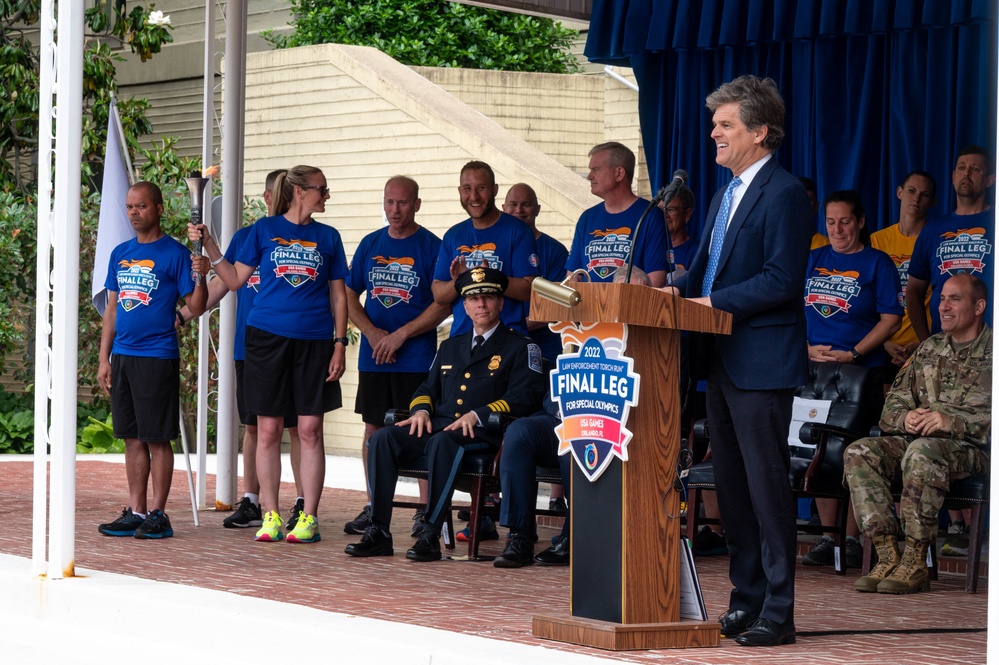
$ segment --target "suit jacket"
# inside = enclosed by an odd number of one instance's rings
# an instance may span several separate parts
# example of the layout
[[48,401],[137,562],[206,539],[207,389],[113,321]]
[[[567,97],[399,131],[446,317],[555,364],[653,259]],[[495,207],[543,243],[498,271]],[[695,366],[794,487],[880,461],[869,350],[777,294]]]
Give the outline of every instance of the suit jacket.
[[[492,412],[504,413],[519,417],[533,414],[541,408],[547,385],[540,348],[529,339],[501,325],[489,338],[473,359],[471,355],[473,331],[445,340],[441,345],[427,378],[414,395],[410,407],[411,412],[422,409],[430,412],[434,433],[470,411],[475,411],[481,423],[485,424]],[[499,444],[502,434],[491,434],[477,427],[476,437]]]
[[[773,155],[752,181],[737,207],[726,234],[711,295],[712,306],[733,314],[732,335],[714,335],[715,354],[736,386],[745,390],[772,390],[798,387],[807,381],[807,347],[803,295],[808,256],[813,229],[811,209],[807,195],[799,180],[784,170]],[[677,286],[688,298],[701,296],[711,239],[710,228],[714,223],[724,192],[723,187],[714,196],[707,212],[705,232],[688,273],[677,280]]]

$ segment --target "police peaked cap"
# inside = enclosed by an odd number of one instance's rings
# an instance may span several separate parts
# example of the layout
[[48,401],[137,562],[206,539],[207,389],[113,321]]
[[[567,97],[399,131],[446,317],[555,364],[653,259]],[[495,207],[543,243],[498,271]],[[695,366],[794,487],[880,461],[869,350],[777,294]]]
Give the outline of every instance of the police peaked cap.
[[455,284],[456,292],[462,297],[485,294],[494,294],[503,295],[508,285],[508,279],[505,274],[498,270],[486,267],[477,267],[466,271],[457,277]]

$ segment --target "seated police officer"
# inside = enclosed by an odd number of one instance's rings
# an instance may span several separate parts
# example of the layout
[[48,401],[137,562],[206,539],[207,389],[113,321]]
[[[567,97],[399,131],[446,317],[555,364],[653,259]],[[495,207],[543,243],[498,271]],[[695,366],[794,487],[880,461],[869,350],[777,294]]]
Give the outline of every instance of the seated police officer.
[[488,432],[483,428],[492,412],[524,416],[538,411],[546,389],[541,353],[537,344],[499,324],[508,278],[498,270],[479,267],[461,273],[454,285],[474,326],[471,331],[443,341],[425,382],[416,390],[410,405],[410,416],[395,427],[382,428],[373,434],[368,444],[368,469],[372,503],[371,523],[358,543],[347,545],[345,552],[356,557],[393,555],[393,545],[389,528],[399,468],[426,456],[429,469],[429,496],[423,528],[406,557],[419,562],[442,559],[438,536],[452,497],[454,480],[464,455],[495,452],[501,443],[501,434]]

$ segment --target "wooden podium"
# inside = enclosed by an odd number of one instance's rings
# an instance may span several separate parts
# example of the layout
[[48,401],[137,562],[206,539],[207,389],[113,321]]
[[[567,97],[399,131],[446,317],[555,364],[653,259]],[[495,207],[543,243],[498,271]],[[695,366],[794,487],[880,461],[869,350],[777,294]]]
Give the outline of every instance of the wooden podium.
[[532,632],[537,637],[613,650],[718,646],[721,628],[717,622],[679,620],[680,494],[674,490],[680,449],[679,336],[682,330],[730,334],[732,315],[632,283],[572,283],[582,302],[567,308],[532,293],[530,320],[549,322],[610,322],[628,324],[625,356],[633,358],[633,370],[641,376],[638,405],[631,409],[627,424],[634,436],[627,447],[628,462],[615,459],[593,483],[573,462],[570,545],[571,559],[570,615],[534,615]]

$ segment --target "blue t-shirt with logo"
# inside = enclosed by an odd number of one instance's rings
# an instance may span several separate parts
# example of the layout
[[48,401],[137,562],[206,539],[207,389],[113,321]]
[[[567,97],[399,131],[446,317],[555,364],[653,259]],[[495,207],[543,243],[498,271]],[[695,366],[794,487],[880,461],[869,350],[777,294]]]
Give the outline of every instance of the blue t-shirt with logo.
[[347,265],[343,245],[338,231],[332,227],[315,221],[302,225],[292,223],[283,216],[262,218],[249,228],[247,238],[236,253],[236,260],[248,266],[259,267],[259,287],[247,320],[247,325],[287,338],[315,340],[330,339],[334,334],[334,323],[331,308],[328,282],[347,278]]
[[939,305],[942,286],[951,276],[962,273],[969,273],[983,280],[989,288],[989,297],[984,320],[991,325],[992,319],[995,249],[995,211],[991,209],[974,215],[957,215],[952,212],[944,217],[932,221],[922,229],[916,241],[909,264],[909,276],[929,282],[932,290],[930,302],[931,334],[940,333]]
[[[366,293],[364,306],[366,315],[376,327],[391,332],[416,319],[433,303],[432,280],[441,242],[439,238],[422,226],[415,234],[403,239],[392,238],[386,227],[369,234],[362,239],[353,257],[346,285],[357,294]],[[359,371],[376,372],[426,372],[432,364],[436,350],[437,330],[430,330],[417,336],[411,337],[397,350],[395,363],[377,365],[372,357],[372,347],[366,336],[362,335],[358,365]]]
[[672,247],[673,259],[677,277],[685,273],[689,270],[699,245],[690,237],[688,240],[678,246]]
[[121,355],[167,359],[179,358],[178,340],[174,325],[178,299],[191,293],[194,287],[189,249],[168,235],[150,243],[141,243],[136,239],[129,240],[117,246],[111,253],[105,286],[108,291],[117,293],[115,332],[112,353]]
[[[259,269],[255,269],[243,287],[236,291],[237,301],[235,325],[233,359],[239,361],[245,360],[245,333],[248,316],[253,306],[259,286]],[[234,265],[239,248],[245,243],[249,235],[250,227],[243,227],[234,234],[228,246],[224,256],[227,261]]]
[[[534,237],[529,227],[521,220],[502,211],[498,220],[487,229],[476,229],[470,218],[452,227],[444,235],[435,268],[434,280],[451,281],[450,266],[455,257],[464,257],[468,268],[479,267],[484,259],[488,266],[499,270],[511,278],[535,277],[539,275],[539,260]],[[527,335],[526,318],[530,308],[528,302],[505,297],[500,317],[502,322],[523,335]],[[458,298],[452,306],[453,321],[450,332],[451,337],[468,332],[473,327],[465,311],[462,299]]]
[[[541,277],[553,282],[560,282],[565,280],[568,251],[562,243],[547,234],[542,233],[536,239]],[[531,330],[529,335],[541,349],[543,358],[553,367],[562,348],[560,335],[553,332],[546,326]]]
[[[611,282],[616,269],[624,265],[631,247],[633,230],[650,202],[639,197],[626,211],[614,214],[608,213],[603,202],[584,211],[577,223],[566,267],[569,272],[586,268],[591,282]],[[655,206],[647,216],[640,231],[641,235],[633,265],[648,273],[669,269],[664,213]]]
[[[808,344],[813,345],[830,345],[834,351],[852,350],[879,322],[881,313],[903,315],[901,286],[895,265],[886,253],[866,246],[858,252],[850,254],[838,253],[829,245],[810,251],[805,290],[805,308]],[[864,356],[860,364],[871,367],[885,365],[890,359],[881,344]]]

